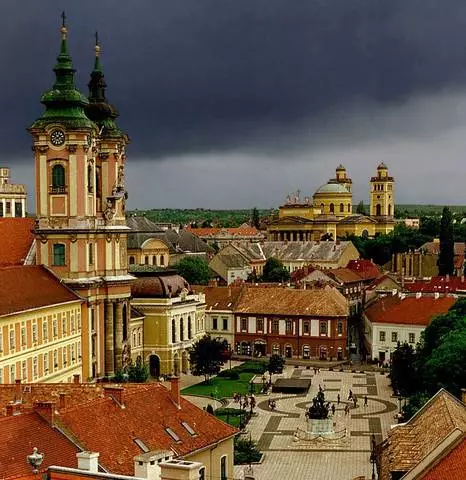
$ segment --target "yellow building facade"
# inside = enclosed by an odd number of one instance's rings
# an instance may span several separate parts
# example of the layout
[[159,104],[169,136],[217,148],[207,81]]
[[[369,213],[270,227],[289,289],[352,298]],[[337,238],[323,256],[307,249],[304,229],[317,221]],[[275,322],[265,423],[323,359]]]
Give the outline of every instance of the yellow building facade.
[[152,238],[148,238],[139,248],[128,248],[128,262],[129,266],[134,265],[150,265],[165,268],[169,265],[170,257],[169,248],[165,243],[158,239]]
[[337,166],[335,178],[330,179],[327,183],[318,188],[312,197],[300,198],[300,192],[288,196],[285,204],[279,207],[278,219],[271,221],[267,227],[268,239],[274,241],[305,241],[327,239],[334,239],[351,235],[372,237],[378,234],[388,233],[394,229],[395,223],[393,216],[394,210],[394,178],[389,175],[387,166],[383,163],[378,165],[376,176],[370,178],[370,216],[353,213],[352,180],[347,175],[345,167],[341,165]]

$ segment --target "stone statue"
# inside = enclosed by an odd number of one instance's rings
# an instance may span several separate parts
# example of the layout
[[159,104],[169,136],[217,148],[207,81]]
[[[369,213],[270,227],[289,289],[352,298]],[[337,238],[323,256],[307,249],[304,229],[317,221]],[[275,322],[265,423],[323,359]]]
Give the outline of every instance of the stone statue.
[[319,391],[312,401],[312,405],[308,409],[306,413],[306,417],[310,419],[321,419],[319,420],[327,419],[329,414],[330,406],[329,402],[325,403],[325,396],[323,391],[319,389]]

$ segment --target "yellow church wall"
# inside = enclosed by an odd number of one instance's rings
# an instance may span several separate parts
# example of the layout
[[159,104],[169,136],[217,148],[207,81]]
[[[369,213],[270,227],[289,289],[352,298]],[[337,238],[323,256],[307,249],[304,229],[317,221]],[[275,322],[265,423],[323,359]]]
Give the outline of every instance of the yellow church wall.
[[313,198],[315,206],[319,208],[322,214],[329,215],[333,215],[339,218],[343,218],[352,214],[352,196],[350,193],[346,194],[338,193],[316,193]]
[[72,302],[36,309],[0,317],[0,383],[14,383],[15,379],[20,379],[28,383],[45,382],[71,382],[74,375],[82,375],[81,311],[81,300]]
[[156,239],[150,239],[142,245],[141,249],[128,249],[127,252],[129,264],[142,265],[152,265],[162,267],[166,267],[169,265],[170,259],[169,249],[167,245],[161,241]]

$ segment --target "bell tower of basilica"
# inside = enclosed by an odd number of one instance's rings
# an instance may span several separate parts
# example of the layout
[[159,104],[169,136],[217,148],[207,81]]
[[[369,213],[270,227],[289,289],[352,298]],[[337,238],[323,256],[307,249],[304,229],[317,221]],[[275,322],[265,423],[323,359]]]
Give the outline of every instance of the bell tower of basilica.
[[53,87],[41,96],[45,111],[28,129],[32,136],[35,162],[36,202],[36,263],[48,266],[65,284],[87,300],[82,312],[82,368],[84,380],[112,374],[123,366],[129,346],[126,342],[128,335],[130,285],[133,278],[127,271],[127,228],[125,218],[125,151],[129,138],[116,127],[115,120],[119,113],[107,101],[105,95],[106,86],[100,60],[100,47],[96,37],[95,62],[89,85],[89,100],[75,88],[73,63],[68,52],[68,32],[63,14],[60,50],[54,70],[56,78]]

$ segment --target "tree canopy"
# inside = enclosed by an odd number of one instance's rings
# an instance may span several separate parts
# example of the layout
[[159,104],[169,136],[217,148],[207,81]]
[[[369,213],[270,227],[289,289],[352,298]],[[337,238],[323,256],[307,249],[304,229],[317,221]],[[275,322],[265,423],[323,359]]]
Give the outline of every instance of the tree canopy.
[[190,362],[192,374],[196,376],[204,376],[206,381],[208,381],[212,375],[218,374],[222,366],[225,362],[227,358],[224,351],[228,350],[228,346],[225,341],[218,338],[213,338],[209,335],[205,335],[194,343],[190,351]]
[[272,257],[267,259],[263,268],[262,281],[265,282],[285,282],[289,280],[290,274],[281,261],[276,258]]
[[398,343],[397,347],[391,356],[391,369],[390,373],[393,390],[401,393],[404,397],[416,392],[417,384],[417,375],[415,365],[415,351],[411,344],[405,343],[402,344]]
[[251,225],[257,229],[259,229],[260,225],[260,217],[258,209],[255,207],[254,207],[251,212]]
[[266,368],[271,378],[272,374],[282,373],[285,364],[285,360],[284,358],[277,354],[272,354],[269,360]]
[[178,274],[185,278],[190,284],[205,285],[207,284],[211,276],[209,267],[207,262],[203,258],[195,256],[186,256],[188,257],[183,257],[175,267]]

